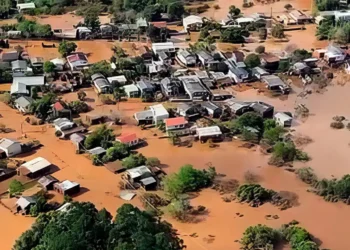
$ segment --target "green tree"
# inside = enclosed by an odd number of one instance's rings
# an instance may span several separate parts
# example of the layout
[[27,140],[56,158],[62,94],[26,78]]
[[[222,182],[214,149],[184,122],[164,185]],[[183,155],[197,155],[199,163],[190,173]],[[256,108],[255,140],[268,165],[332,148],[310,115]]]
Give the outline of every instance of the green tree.
[[283,135],[285,131],[283,127],[279,126],[274,127],[276,128],[271,128],[264,131],[263,137],[270,145],[274,145],[276,143],[280,140],[282,135]]
[[22,183],[19,181],[14,179],[14,180],[11,181],[9,185],[9,192],[11,196],[14,195],[16,195],[22,193],[24,191],[24,187]]
[[49,93],[45,95],[40,99],[36,100],[32,103],[30,105],[30,111],[35,114],[35,116],[43,120],[45,120],[48,116],[50,110],[53,103],[56,101],[57,97],[54,93]]
[[85,102],[84,101],[76,100],[77,101],[73,101],[69,103],[68,102],[68,106],[71,110],[73,114],[77,114],[84,113],[88,112],[90,109],[89,105]]
[[44,67],[43,65],[44,69],[44,72],[47,73],[52,73],[54,72],[56,67],[55,64],[49,61],[45,61],[47,62],[44,62]]
[[274,160],[285,162],[289,162],[294,161],[295,157],[296,157],[297,151],[294,144],[290,142],[284,143],[286,142],[277,142],[274,147],[272,156]]
[[90,28],[93,30],[97,30],[100,26],[99,16],[100,10],[99,8],[88,8],[84,13],[84,24],[85,26]]
[[185,221],[187,220],[190,208],[190,203],[188,199],[181,197],[170,201],[172,202],[168,205],[167,209],[170,215],[176,219],[181,221]]
[[113,143],[111,142],[115,140],[115,135],[113,134],[113,130],[108,128],[106,125],[101,125],[101,126],[97,128],[88,136],[87,137],[84,143],[85,148],[90,149],[101,146],[101,147],[110,145]]
[[245,59],[245,61],[244,61],[247,66],[247,67],[252,68],[259,66],[260,66],[261,63],[260,58],[257,54],[251,53],[253,54],[249,54]]
[[130,155],[130,148],[126,145],[122,143],[118,142],[117,142],[113,144],[113,147],[107,149],[107,150],[106,154],[109,161],[113,161],[122,159]]
[[263,203],[269,201],[274,193],[272,190],[264,189],[261,185],[257,184],[244,184],[240,186],[239,187],[236,192],[237,197],[240,202],[245,202],[249,203],[252,202]]
[[320,25],[319,25],[317,30],[316,31],[316,35],[319,41],[320,40],[330,40],[333,36],[334,32],[333,21],[331,18],[327,18],[323,20],[322,21]]
[[312,57],[312,53],[307,51],[308,50],[302,49],[299,49],[295,50],[292,54],[291,59],[293,62],[297,62],[302,61],[304,60]]
[[281,231],[285,239],[289,242],[292,247],[293,250],[317,250],[319,249],[316,243],[312,241],[311,235],[305,229],[295,225],[283,225]]
[[308,184],[312,185],[316,183],[318,178],[317,177],[312,168],[308,167],[305,167],[297,169],[296,173],[299,179],[300,179],[304,182]]
[[260,225],[252,226],[248,227],[245,231],[241,240],[242,249],[247,250],[262,249],[266,249],[273,250],[276,245],[279,241],[280,237],[277,231],[271,228],[264,225],[258,224]]
[[162,8],[159,4],[154,4],[156,5],[147,5],[144,10],[143,13],[145,18],[149,21],[156,21],[160,19],[161,18]]
[[84,74],[86,78],[91,78],[92,75],[98,73],[100,73],[106,77],[108,77],[112,76],[114,71],[111,67],[111,64],[108,62],[104,60],[96,63],[95,63],[89,67],[90,68],[86,70],[85,69]]
[[264,121],[262,117],[256,113],[254,112],[247,112],[239,117],[236,122],[236,126],[238,126],[238,128],[242,129],[246,127],[250,127],[259,130],[262,134],[262,132],[264,128]]
[[147,157],[146,164],[147,166],[154,167],[159,167],[161,164],[160,160],[158,158],[154,157],[149,157],[148,159]]
[[232,4],[229,8],[229,14],[231,17],[232,18],[236,18],[241,12],[241,10],[235,6],[233,5]]
[[122,98],[127,96],[127,94],[124,88],[120,87],[116,87],[116,89],[115,87],[113,91],[114,99],[118,102],[119,102],[123,99]]
[[317,8],[319,11],[325,11],[338,10],[339,8],[339,0],[316,0]]
[[227,43],[243,43],[245,42],[245,38],[243,37],[249,37],[249,32],[241,28],[235,27],[231,27],[224,30],[221,35],[221,41]]
[[176,1],[169,3],[167,7],[167,12],[171,20],[176,20],[181,18],[185,12],[184,4],[180,1]]
[[281,24],[277,24],[273,26],[271,31],[271,35],[276,38],[279,38],[280,39],[285,37],[284,32],[284,26]]
[[134,168],[137,167],[144,165],[145,165],[146,161],[146,157],[141,154],[133,154],[127,157],[122,160],[122,166],[123,166],[128,169]]
[[59,44],[58,50],[60,54],[64,57],[68,56],[70,54],[75,51],[76,51],[77,47],[77,46],[74,42],[70,42],[65,40],[63,41]]

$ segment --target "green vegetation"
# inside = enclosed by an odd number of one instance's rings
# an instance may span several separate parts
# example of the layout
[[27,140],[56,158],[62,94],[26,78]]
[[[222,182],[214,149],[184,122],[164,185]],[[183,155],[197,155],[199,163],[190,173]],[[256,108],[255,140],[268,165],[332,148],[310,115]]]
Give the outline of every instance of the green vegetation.
[[87,137],[84,143],[85,148],[87,149],[91,149],[100,146],[104,148],[108,148],[112,143],[115,139],[115,135],[113,134],[113,130],[108,128],[107,127],[106,125],[102,125],[97,128],[88,136]]
[[47,118],[52,105],[56,101],[57,97],[54,93],[49,93],[45,95],[40,99],[35,100],[32,104],[31,102],[30,108],[31,112],[38,118],[42,120],[44,120]]
[[45,61],[47,62],[44,62],[44,67],[43,65],[44,69],[44,72],[47,73],[53,73],[55,70],[55,66],[56,68],[55,64],[49,61]]
[[199,170],[195,169],[192,165],[185,165],[180,168],[179,172],[167,176],[164,180],[164,190],[167,196],[172,199],[177,199],[183,194],[187,192],[194,192],[211,185],[216,175],[215,167],[211,167],[207,170]]
[[236,121],[236,125],[239,129],[243,130],[244,128],[249,127],[259,130],[261,132],[263,131],[264,127],[264,121],[262,117],[261,116],[254,112],[247,112],[240,116]]
[[285,132],[284,128],[280,126],[277,126],[272,128],[266,129],[264,131],[263,138],[266,140],[269,145],[273,145],[280,141],[281,137]]
[[280,236],[278,232],[278,231],[264,225],[259,224],[257,225],[248,227],[243,234],[241,241],[242,248],[243,250],[268,249],[272,250],[278,244],[280,240]]
[[300,179],[304,182],[311,185],[315,184],[317,181],[317,177],[314,172],[312,168],[308,167],[304,167],[297,170],[296,173],[299,179]]
[[127,157],[122,160],[122,166],[128,169],[134,168],[137,167],[144,165],[145,165],[147,159],[146,158],[146,157],[141,154],[133,154]]
[[22,183],[20,181],[16,180],[12,180],[9,185],[9,192],[10,196],[15,195],[17,195],[23,192],[24,191],[24,187]]
[[6,92],[2,94],[0,94],[0,101],[6,104],[10,104],[11,102],[11,97],[10,93]]
[[262,187],[261,185],[257,184],[244,184],[240,186],[239,187],[236,192],[237,197],[240,202],[245,202],[249,203],[253,202],[255,204],[259,205],[271,200],[272,196],[275,192],[271,190],[268,190]]
[[339,8],[339,0],[316,0],[317,9],[320,11],[325,11],[338,10]]
[[229,8],[229,14],[233,20],[233,18],[236,18],[240,15],[241,11],[240,9],[233,5],[232,4]]
[[344,175],[341,179],[337,180],[338,179],[326,180],[328,179],[323,179],[319,181],[313,185],[316,190],[316,193],[321,196],[323,196],[325,200],[333,202],[338,202],[336,201],[341,200],[347,204],[350,204],[350,175]]
[[255,50],[256,53],[260,54],[265,53],[265,46],[258,46]]
[[88,112],[90,108],[88,104],[86,102],[78,100],[74,101],[73,101],[68,104],[68,105],[71,110],[73,114],[77,114],[84,113]]
[[325,18],[320,25],[319,25],[317,30],[316,31],[316,35],[318,39],[319,40],[328,40],[332,39],[332,38],[334,34],[333,20],[330,18]]
[[249,32],[241,28],[235,27],[231,27],[226,29],[222,32],[221,39],[221,41],[225,43],[244,43],[245,41],[244,37],[249,37]]
[[16,30],[21,31],[23,36],[30,37],[46,37],[51,36],[51,26],[49,25],[43,25],[39,24],[34,21],[24,19],[16,25]]
[[291,57],[291,61],[295,63],[298,62],[299,62],[312,57],[312,53],[307,51],[308,50],[302,49],[298,49],[293,52]]
[[105,61],[100,61],[91,65],[88,70],[84,71],[84,76],[85,74],[86,78],[91,78],[92,75],[98,73],[100,73],[106,77],[108,77],[112,76],[114,71],[111,67],[110,63],[104,60]]
[[304,152],[296,148],[293,142],[277,142],[274,146],[272,156],[270,160],[270,164],[277,165],[279,165],[296,160],[302,161],[306,161],[310,160],[310,157]]
[[119,160],[129,156],[130,152],[130,150],[128,146],[124,144],[119,142],[115,142],[112,147],[108,148],[104,157],[104,162]]
[[312,239],[310,233],[305,230],[305,229],[295,225],[286,224],[288,225],[283,225],[281,231],[283,236],[290,244],[292,248],[292,250],[317,250],[319,249],[317,245]]
[[99,16],[100,10],[96,8],[94,6],[91,8],[87,8],[85,12],[83,13],[84,21],[84,26],[85,26],[92,29],[92,30],[96,30],[99,29],[100,25]]
[[0,4],[0,18],[4,18],[4,19],[8,17],[10,9],[12,5],[12,1],[10,0],[2,0]]
[[63,249],[102,249],[113,250],[118,249],[122,250],[131,249],[151,249],[174,250],[180,250],[184,248],[182,240],[178,238],[175,231],[170,224],[139,209],[129,204],[124,204],[117,210],[117,214],[112,223],[112,215],[105,209],[98,211],[92,203],[79,203],[73,202],[71,206],[67,212],[51,212],[39,215],[32,227],[21,235],[15,243],[13,249],[18,250],[43,249],[50,249],[54,250]]
[[65,57],[71,54],[71,53],[76,51],[77,47],[77,45],[73,42],[71,42],[64,40],[59,44],[58,50],[60,54],[64,57]]
[[253,68],[259,66],[260,66],[261,62],[260,63],[260,58],[257,54],[251,53],[253,54],[250,54],[246,57],[244,61],[248,68]]
[[154,157],[149,157],[151,158],[147,158],[146,163],[144,163],[148,166],[153,167],[159,167],[161,164],[160,160],[158,158]]
[[42,212],[48,211],[47,210],[47,202],[44,194],[39,194],[35,196],[34,197],[36,202],[30,209],[30,215],[34,217],[36,217]]
[[280,39],[285,37],[284,30],[284,26],[280,24],[277,24],[273,26],[271,33],[273,37],[278,38]]
[[171,216],[180,221],[184,221],[183,222],[187,221],[189,213],[190,207],[191,207],[190,204],[189,200],[182,197],[179,197],[179,198],[172,200],[172,202],[168,205],[167,210]]

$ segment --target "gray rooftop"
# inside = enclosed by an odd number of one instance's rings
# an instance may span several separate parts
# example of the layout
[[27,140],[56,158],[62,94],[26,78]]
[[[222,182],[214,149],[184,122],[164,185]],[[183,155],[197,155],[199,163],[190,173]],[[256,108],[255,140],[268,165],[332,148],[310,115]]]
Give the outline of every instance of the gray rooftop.
[[15,100],[15,103],[19,106],[23,108],[27,108],[30,104],[34,102],[34,100],[30,97],[24,96],[23,96],[19,97],[19,98]]
[[4,138],[0,140],[0,148],[5,148],[5,149],[10,147],[12,145],[16,143],[20,143],[17,140]]
[[13,69],[27,69],[27,62],[24,60],[15,60],[17,61],[13,61],[11,62],[12,68]]
[[205,51],[201,51],[197,52],[197,55],[207,61],[212,61],[214,59],[212,55]]
[[183,84],[187,89],[190,92],[204,91],[208,92],[207,91],[202,85],[198,77],[196,76],[183,76],[178,78],[181,80]]
[[154,177],[146,177],[148,178],[141,179],[140,182],[145,186],[156,183],[156,181]]
[[262,76],[262,78],[261,79],[267,84],[271,87],[281,86],[285,86],[286,85],[278,76],[272,75],[265,75],[267,76]]
[[88,150],[88,154],[89,153],[92,155],[100,155],[106,153],[106,150],[104,148],[100,147],[98,147]]

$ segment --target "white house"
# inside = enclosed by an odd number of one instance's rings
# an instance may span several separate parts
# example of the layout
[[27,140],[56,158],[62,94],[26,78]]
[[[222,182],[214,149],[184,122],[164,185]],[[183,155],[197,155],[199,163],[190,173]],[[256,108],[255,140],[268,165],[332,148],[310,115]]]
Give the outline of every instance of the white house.
[[218,126],[210,126],[212,127],[207,127],[197,128],[196,131],[196,136],[198,136],[199,140],[201,140],[211,138],[216,138],[221,136],[223,134]]
[[193,15],[190,15],[190,16],[183,18],[183,26],[185,31],[199,31],[203,24],[203,21],[201,17]]
[[292,123],[292,117],[288,115],[287,114],[282,112],[279,112],[274,115],[274,120],[275,120],[277,124],[283,127],[291,127]]
[[14,103],[15,107],[22,113],[25,114],[30,112],[30,106],[34,101],[31,97],[25,96],[21,96],[15,100]]
[[188,126],[188,122],[185,118],[185,117],[180,116],[182,117],[178,117],[166,119],[164,120],[165,124],[166,131],[167,135],[174,134],[178,135],[182,135],[189,134],[190,132],[190,130]]
[[196,55],[192,53],[187,49],[182,49],[177,52],[177,58],[180,62],[186,66],[191,67],[195,66],[197,61],[197,59]]
[[32,2],[28,3],[17,4],[17,8],[19,12],[22,12],[23,10],[34,9],[35,9],[35,4]]
[[154,53],[154,54],[158,54],[158,52],[163,52],[171,54],[169,55],[174,55],[176,50],[173,42],[167,42],[163,43],[153,43],[152,45],[152,49]]
[[135,133],[130,133],[132,134],[123,134],[117,137],[116,136],[116,141],[127,145],[130,147],[138,145],[141,142]]
[[8,158],[9,157],[10,157],[21,153],[22,151],[21,147],[21,143],[15,140],[4,138],[0,140],[0,153],[4,152]]
[[108,77],[107,79],[112,85],[123,86],[127,83],[127,80],[125,76],[123,75],[118,76]]
[[158,104],[156,105],[150,106],[150,110],[152,111],[153,117],[153,121],[156,126],[159,122],[164,120],[165,119],[169,118],[169,114],[167,110],[166,110],[162,104]]
[[131,98],[136,98],[140,96],[140,91],[138,87],[134,84],[132,84],[123,86],[122,87],[125,91],[128,97]]

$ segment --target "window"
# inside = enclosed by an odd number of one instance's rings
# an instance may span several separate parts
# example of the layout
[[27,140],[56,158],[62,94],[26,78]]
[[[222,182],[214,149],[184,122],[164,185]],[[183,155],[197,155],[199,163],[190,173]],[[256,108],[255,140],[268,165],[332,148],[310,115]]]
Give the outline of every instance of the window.
[[176,125],[175,124],[175,128],[178,128],[180,126]]

